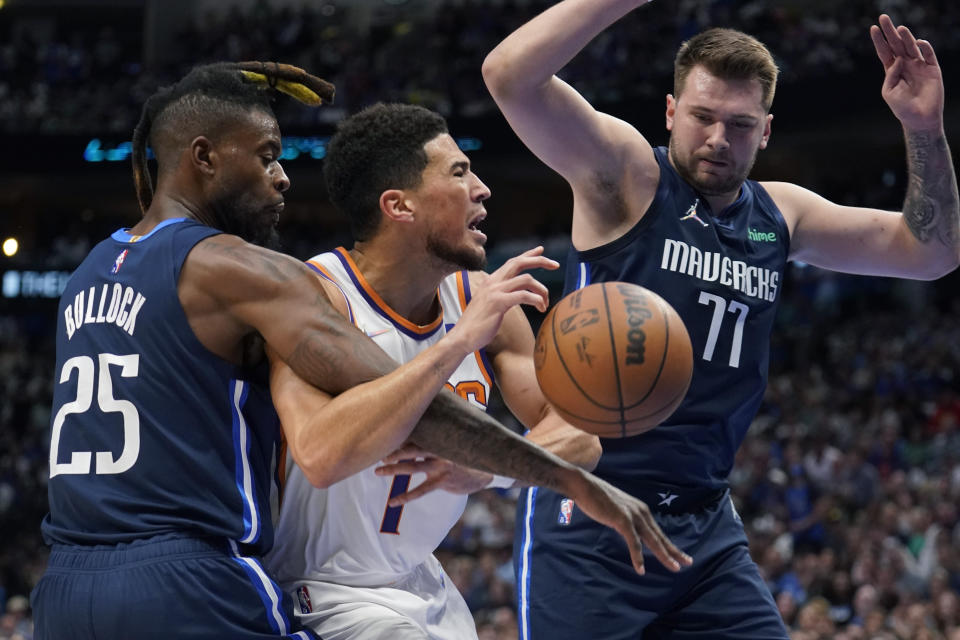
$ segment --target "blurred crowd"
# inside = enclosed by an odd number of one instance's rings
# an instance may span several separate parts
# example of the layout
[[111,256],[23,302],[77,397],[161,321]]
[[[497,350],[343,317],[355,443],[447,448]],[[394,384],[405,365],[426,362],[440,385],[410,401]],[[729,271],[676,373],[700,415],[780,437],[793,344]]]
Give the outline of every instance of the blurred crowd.
[[[794,639],[960,640],[960,325],[955,321],[960,308],[940,286],[828,275],[814,268],[794,266],[789,273],[772,346],[770,387],[731,477],[732,494],[751,541],[751,548]],[[146,95],[194,63],[223,59],[281,59],[304,67],[338,84],[337,110],[289,113],[290,118],[337,118],[377,99],[415,102],[457,117],[483,116],[494,110],[480,78],[480,61],[501,37],[552,2],[545,0],[446,0],[439,10],[415,14],[406,6],[385,4],[359,20],[349,2],[321,2],[298,8],[258,2],[245,12],[232,7],[203,13],[170,44],[171,59],[145,69],[141,34],[62,21],[43,33],[0,16],[0,132],[131,133]],[[711,0],[679,0],[646,8],[604,33],[564,71],[564,77],[598,105],[658,97],[671,87],[672,52],[680,41],[709,24],[739,27],[770,43],[787,83],[802,77],[842,77],[876,61],[865,30],[881,11],[888,11],[933,42],[941,58],[960,51],[960,4],[946,0],[846,0],[842,3]],[[27,595],[43,570],[47,552],[38,531],[46,506],[47,453],[52,385],[54,312],[50,310],[0,314],[0,640],[32,636]],[[464,515],[437,553],[475,614],[481,640],[517,638],[511,555],[516,492],[485,491],[471,497]],[[819,190],[835,200],[897,209],[903,187],[893,175],[862,184],[851,181]],[[46,264],[70,269],[98,238],[84,223],[61,228]],[[313,242],[300,251],[302,229],[290,225],[284,242],[300,258],[324,248]],[[540,238],[560,258],[565,238]],[[507,255],[516,238],[491,238]],[[509,423],[504,407],[494,401],[492,412]]]
[[[208,4],[190,23],[155,46],[148,59],[142,32],[65,19],[53,22],[0,17],[0,130],[13,132],[125,134],[133,130],[143,100],[160,84],[172,82],[193,64],[218,60],[280,60],[294,63],[334,82],[338,87],[336,109],[291,110],[290,118],[308,126],[312,117],[331,121],[378,100],[417,103],[437,110],[449,117],[472,117],[495,112],[479,73],[484,56],[509,32],[551,4],[554,0],[442,0],[437,3],[384,3],[373,8],[340,0],[279,6],[260,0],[244,9],[228,3]],[[659,102],[672,83],[672,56],[680,42],[707,26],[733,26],[753,34],[769,45],[783,71],[782,82],[829,76],[853,77],[856,71],[876,66],[867,30],[880,12],[888,12],[934,44],[941,59],[960,50],[960,5],[950,0],[846,0],[842,2],[683,0],[644,8],[608,29],[561,73],[593,103],[605,104],[654,99]]]

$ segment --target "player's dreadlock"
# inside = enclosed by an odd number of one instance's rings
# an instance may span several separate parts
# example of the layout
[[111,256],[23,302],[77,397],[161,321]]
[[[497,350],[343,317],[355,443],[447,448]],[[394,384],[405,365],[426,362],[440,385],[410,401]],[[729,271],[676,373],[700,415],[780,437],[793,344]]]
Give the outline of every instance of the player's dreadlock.
[[233,63],[216,63],[196,67],[177,83],[160,89],[145,102],[140,119],[134,130],[132,144],[133,173],[138,201],[142,212],[146,212],[153,198],[153,183],[148,169],[146,150],[153,131],[166,123],[176,126],[180,123],[205,119],[220,119],[234,111],[258,107],[272,113],[270,102],[278,91],[289,95],[306,105],[314,106],[333,101],[334,86],[322,79],[311,75],[302,69],[282,63],[253,61]]

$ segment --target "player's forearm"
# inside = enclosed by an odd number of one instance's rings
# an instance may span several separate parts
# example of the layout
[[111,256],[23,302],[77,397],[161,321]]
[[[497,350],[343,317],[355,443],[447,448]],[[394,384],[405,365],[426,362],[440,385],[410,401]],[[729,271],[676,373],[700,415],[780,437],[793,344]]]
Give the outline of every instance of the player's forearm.
[[303,384],[292,393],[288,391],[281,397],[275,392],[275,399],[295,459],[312,483],[318,486],[326,486],[366,468],[401,446],[407,439],[418,420],[467,354],[461,342],[448,337],[388,374],[353,387],[332,398],[325,394],[317,394]]
[[536,485],[571,494],[582,472],[574,466],[506,428],[485,413],[449,392],[441,392],[430,406],[411,434],[411,440],[421,448],[460,465],[498,475],[517,479],[518,486]]
[[483,75],[490,90],[495,96],[541,85],[561,69],[596,36],[631,10],[651,0],[566,0],[550,8],[523,25],[504,40],[488,55],[483,65]]
[[544,419],[532,428],[526,437],[530,440],[561,458],[579,467],[589,471],[595,469],[602,453],[602,447],[598,437],[572,426],[551,410]]
[[956,177],[948,144],[943,129],[936,131],[907,131],[905,135],[908,160],[908,186],[903,208],[904,221],[914,237],[924,245],[929,254],[930,277],[938,277],[955,269],[960,263],[960,201]]

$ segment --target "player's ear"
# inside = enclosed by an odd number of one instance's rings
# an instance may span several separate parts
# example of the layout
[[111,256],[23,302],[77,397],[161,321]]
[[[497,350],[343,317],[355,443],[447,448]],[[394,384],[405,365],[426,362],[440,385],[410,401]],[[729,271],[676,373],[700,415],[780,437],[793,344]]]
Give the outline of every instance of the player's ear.
[[410,202],[403,190],[395,189],[388,189],[381,194],[379,202],[381,211],[387,218],[400,222],[411,222],[414,218],[414,212]]
[[666,121],[666,128],[668,131],[672,131],[676,110],[677,101],[672,94],[666,94],[666,111],[665,115]]
[[191,141],[190,146],[190,159],[195,168],[205,175],[212,176],[215,172],[214,166],[216,161],[216,154],[213,148],[212,142],[204,136],[198,136]]
[[771,133],[771,125],[773,117],[773,114],[767,114],[764,125],[764,129],[762,137],[760,142],[759,149],[764,149],[767,147]]

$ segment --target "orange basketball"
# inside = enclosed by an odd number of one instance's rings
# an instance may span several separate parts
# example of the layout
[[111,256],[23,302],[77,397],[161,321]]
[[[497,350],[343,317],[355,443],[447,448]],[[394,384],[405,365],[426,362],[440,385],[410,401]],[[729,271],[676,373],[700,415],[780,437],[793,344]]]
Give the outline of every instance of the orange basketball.
[[538,333],[534,357],[537,380],[545,396],[568,422],[584,430],[605,438],[619,438],[638,434],[653,428],[671,415],[685,396],[692,377],[693,355],[689,335],[677,312],[658,295],[638,285],[622,282],[605,282],[589,285],[566,296],[549,311]]

